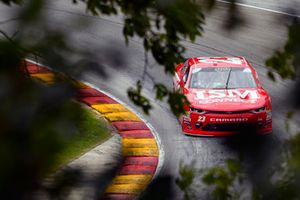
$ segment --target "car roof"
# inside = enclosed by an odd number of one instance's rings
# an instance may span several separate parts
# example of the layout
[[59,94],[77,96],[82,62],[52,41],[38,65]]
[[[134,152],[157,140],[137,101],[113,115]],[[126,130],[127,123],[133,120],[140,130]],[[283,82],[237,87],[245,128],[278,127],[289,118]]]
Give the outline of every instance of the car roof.
[[250,67],[248,63],[244,57],[195,57],[197,58],[193,58],[194,62],[195,63],[191,66],[194,68],[201,67],[239,67],[248,68]]

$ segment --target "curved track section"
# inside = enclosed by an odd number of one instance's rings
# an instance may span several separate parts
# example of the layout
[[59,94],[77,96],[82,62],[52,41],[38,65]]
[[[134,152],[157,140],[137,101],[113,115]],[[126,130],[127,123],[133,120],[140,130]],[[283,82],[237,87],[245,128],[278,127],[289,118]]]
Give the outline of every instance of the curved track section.
[[[77,89],[76,94],[77,101],[85,104],[94,109],[96,113],[104,117],[115,127],[122,138],[122,143],[123,161],[118,172],[111,185],[106,190],[105,195],[100,199],[108,199],[115,200],[124,199],[129,200],[134,199],[143,192],[151,181],[157,169],[159,158],[159,148],[156,142],[153,132],[142,119],[129,110],[123,105],[114,99],[94,88],[82,82],[74,80],[74,85]],[[32,78],[49,85],[54,83],[59,79],[63,78],[63,74],[56,73],[43,66],[26,60],[24,71]]]
[[[95,53],[95,62],[101,60],[101,68],[108,77],[107,79],[99,78],[99,75],[93,72],[85,74],[84,80],[110,93],[130,106],[134,108],[136,107],[128,100],[126,90],[138,80],[144,78],[144,95],[150,99],[154,105],[151,115],[143,117],[159,132],[165,155],[165,160],[160,174],[145,194],[144,199],[182,199],[182,194],[174,183],[178,173],[180,162],[187,163],[195,162],[195,166],[199,169],[215,166],[224,165],[226,159],[235,158],[242,155],[249,171],[256,172],[252,179],[255,183],[255,176],[260,176],[264,174],[264,163],[269,161],[272,157],[269,153],[276,152],[280,147],[280,141],[289,137],[285,129],[285,113],[295,109],[291,96],[295,96],[295,86],[293,82],[279,80],[274,83],[267,78],[264,62],[274,51],[282,46],[286,39],[286,30],[287,25],[280,14],[244,7],[240,8],[246,23],[233,32],[227,32],[222,29],[227,10],[226,4],[218,3],[216,10],[206,16],[207,20],[203,37],[197,39],[194,43],[183,41],[187,49],[186,57],[203,56],[245,56],[258,72],[261,83],[271,95],[273,107],[273,135],[260,139],[237,138],[233,137],[225,138],[189,137],[182,134],[180,125],[177,120],[171,113],[166,102],[156,102],[151,79],[166,84],[171,88],[172,77],[165,75],[161,66],[157,65],[153,58],[149,56],[147,70],[151,77],[144,75],[144,53],[142,40],[135,38],[131,39],[127,48],[124,42],[122,31],[123,16],[107,17],[93,17],[84,13],[84,5],[71,6],[67,2],[55,0],[48,4],[46,8],[47,15],[52,17],[48,23],[63,29],[69,34],[71,41],[79,47]],[[71,28],[71,21],[89,21],[90,26],[85,29]],[[295,116],[290,122],[290,130],[296,130],[299,117]],[[0,14],[5,20],[10,11],[0,8]],[[13,33],[13,23],[8,23],[2,26]],[[197,193],[197,199],[205,199],[205,190]],[[112,49],[119,49],[116,51],[109,51]],[[146,194],[150,194],[151,198]]]

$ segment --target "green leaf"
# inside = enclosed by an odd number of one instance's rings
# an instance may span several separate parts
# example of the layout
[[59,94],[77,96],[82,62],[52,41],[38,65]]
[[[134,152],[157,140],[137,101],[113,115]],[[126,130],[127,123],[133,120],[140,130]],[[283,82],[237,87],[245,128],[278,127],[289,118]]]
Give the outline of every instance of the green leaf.
[[268,74],[268,76],[272,81],[276,81],[275,77],[273,73],[274,72],[268,71],[267,76]]
[[227,163],[227,167],[229,171],[232,175],[236,175],[240,170],[240,166],[238,162],[237,161],[232,159],[229,159],[225,162]]
[[156,84],[155,84],[154,88],[156,91],[156,99],[159,100],[163,100],[164,97],[168,95],[168,90],[165,85],[161,84],[162,83],[158,83]]
[[[295,79],[300,63],[300,23],[298,18],[295,18],[292,23],[288,28],[288,40],[287,40],[283,50],[279,51],[280,50],[276,50],[273,55],[269,58],[267,59],[266,64],[268,67],[276,72],[284,79]],[[274,76],[271,76],[269,71],[268,73],[269,77],[273,80],[274,80]]]
[[130,87],[127,91],[128,96],[132,102],[136,104],[137,106],[141,107],[146,114],[149,114],[149,112],[152,107],[149,100],[141,94],[142,88],[141,80],[136,83],[136,88]]
[[175,181],[176,185],[184,192],[184,199],[189,200],[187,199],[191,199],[194,195],[194,192],[192,187],[193,185],[194,180],[196,177],[195,161],[187,165],[184,165],[182,161],[180,162],[179,171],[179,175],[180,175]]
[[169,93],[169,95],[168,102],[171,108],[171,111],[177,116],[184,113],[185,112],[184,107],[184,106],[189,105],[189,103],[185,95],[182,94],[177,91]]
[[294,116],[295,112],[294,111],[290,111],[286,113],[286,118],[289,119],[290,119]]

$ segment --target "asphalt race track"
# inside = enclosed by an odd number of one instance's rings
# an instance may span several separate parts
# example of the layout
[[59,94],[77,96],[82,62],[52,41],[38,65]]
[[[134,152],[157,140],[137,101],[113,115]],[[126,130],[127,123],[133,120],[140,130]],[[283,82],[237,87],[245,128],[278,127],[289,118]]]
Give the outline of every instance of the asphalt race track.
[[[187,49],[186,57],[199,56],[245,56],[258,72],[260,80],[271,96],[273,107],[273,134],[268,136],[256,138],[247,136],[222,138],[216,137],[193,137],[183,135],[178,121],[171,113],[167,103],[155,101],[152,80],[146,75],[144,82],[144,94],[151,99],[154,106],[150,116],[144,115],[145,119],[156,129],[160,136],[164,153],[164,162],[158,177],[158,181],[154,181],[150,189],[146,192],[144,197],[150,199],[149,194],[156,195],[156,199],[182,199],[182,195],[174,183],[174,179],[178,176],[179,162],[188,164],[194,161],[197,169],[215,166],[224,165],[224,161],[229,158],[235,158],[242,154],[249,173],[254,172],[251,180],[255,181],[256,177],[264,174],[264,162],[268,162],[280,147],[281,141],[290,136],[286,133],[284,124],[286,111],[294,110],[294,106],[295,96],[295,85],[290,81],[278,81],[274,83],[268,79],[264,65],[265,59],[269,57],[275,49],[280,47],[284,44],[286,37],[286,23],[282,22],[283,16],[279,14],[251,8],[240,7],[243,18],[246,23],[232,33],[224,31],[222,27],[226,13],[225,4],[219,2],[216,10],[206,16],[207,20],[203,37],[197,39],[195,43],[183,41]],[[131,39],[127,48],[122,33],[122,17],[93,17],[85,14],[83,5],[71,6],[65,2],[56,0],[49,3],[45,9],[50,18],[49,23],[55,27],[61,28],[71,36],[72,43],[78,47],[89,51],[95,54],[94,66],[98,64],[108,77],[106,78],[94,72],[86,73],[83,79],[112,94],[140,112],[128,99],[126,91],[129,87],[134,85],[136,81],[143,78],[144,70],[144,52],[141,40],[137,38]],[[148,73],[157,81],[172,87],[172,77],[164,74],[162,67],[157,65],[149,55],[148,66]],[[7,11],[5,7],[0,6],[0,21],[5,21],[12,10]],[[14,21],[1,23],[0,28],[8,30],[10,34],[14,33],[12,26]],[[90,24],[87,28],[76,28],[70,21],[71,19],[75,23],[79,21]],[[197,189],[196,194],[199,199],[205,199],[206,191]],[[290,121],[291,130],[296,130],[298,122],[295,120]],[[102,52],[104,48],[108,50]]]

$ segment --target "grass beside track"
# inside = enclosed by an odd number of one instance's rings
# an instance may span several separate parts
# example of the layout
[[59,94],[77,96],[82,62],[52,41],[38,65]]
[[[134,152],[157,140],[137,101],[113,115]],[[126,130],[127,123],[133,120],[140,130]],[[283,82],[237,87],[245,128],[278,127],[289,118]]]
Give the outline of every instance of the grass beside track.
[[68,140],[64,143],[64,147],[63,149],[56,158],[55,163],[52,170],[56,170],[65,165],[71,161],[79,157],[91,149],[104,142],[112,136],[109,130],[105,127],[104,123],[93,111],[88,108],[83,107],[81,114],[81,122],[75,126],[74,135]]

